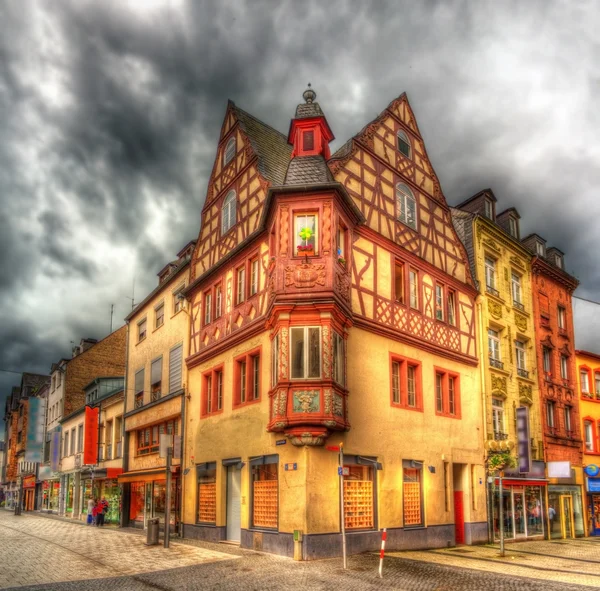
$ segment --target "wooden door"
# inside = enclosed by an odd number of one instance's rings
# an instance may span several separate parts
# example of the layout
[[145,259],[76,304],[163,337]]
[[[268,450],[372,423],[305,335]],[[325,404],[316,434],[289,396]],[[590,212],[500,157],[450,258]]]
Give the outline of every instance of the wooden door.
[[455,540],[457,545],[465,543],[464,510],[463,495],[463,491],[454,491],[454,500]]

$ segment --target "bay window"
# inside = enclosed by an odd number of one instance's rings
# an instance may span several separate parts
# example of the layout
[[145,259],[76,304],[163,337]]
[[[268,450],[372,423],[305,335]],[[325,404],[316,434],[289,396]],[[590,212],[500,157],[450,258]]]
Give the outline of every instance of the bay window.
[[321,375],[321,327],[292,327],[290,331],[291,348],[291,379],[318,379]]
[[294,215],[294,244],[295,254],[299,256],[307,255],[312,256],[318,254],[317,216],[314,214],[303,213]]
[[343,386],[345,385],[344,364],[344,359],[345,343],[343,337],[333,330],[333,377],[334,381]]

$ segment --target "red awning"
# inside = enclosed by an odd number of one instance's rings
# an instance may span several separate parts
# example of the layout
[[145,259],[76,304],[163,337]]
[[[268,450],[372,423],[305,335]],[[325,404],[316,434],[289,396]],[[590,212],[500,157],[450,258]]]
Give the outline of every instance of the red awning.
[[[549,481],[543,480],[509,479],[505,478],[502,480],[503,486],[547,486]],[[499,480],[497,477],[494,484],[499,485]]]
[[[129,482],[144,482],[158,480],[166,480],[166,468],[158,468],[154,469],[151,469],[140,471],[127,472],[119,475],[118,478],[119,484]],[[176,475],[179,471],[180,467],[177,465],[171,467],[172,475]]]
[[123,473],[123,469],[121,468],[106,468],[106,478],[110,479],[114,479],[118,477],[119,475]]

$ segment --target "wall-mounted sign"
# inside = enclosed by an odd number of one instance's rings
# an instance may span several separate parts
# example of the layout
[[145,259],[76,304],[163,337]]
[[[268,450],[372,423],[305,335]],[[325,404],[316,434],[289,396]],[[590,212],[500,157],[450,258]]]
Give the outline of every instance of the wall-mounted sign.
[[571,478],[571,466],[570,461],[550,461],[547,463],[548,477],[553,478]]
[[528,407],[520,407],[516,409],[517,429],[518,451],[518,461],[519,473],[529,473],[531,469],[531,451],[529,425],[528,412]]
[[343,466],[344,467],[340,466],[338,468],[338,475],[341,476],[349,476],[350,472],[349,467]]
[[280,440],[276,440],[276,444],[277,446],[284,445],[288,442],[287,441],[286,439],[282,439]]
[[600,479],[594,479],[588,478],[587,480],[588,488],[588,492],[600,492]]
[[297,463],[285,463],[284,466],[285,471],[296,471],[297,469]]
[[592,465],[587,465],[584,469],[584,471],[588,476],[595,477],[599,475],[600,473],[600,469],[597,465],[591,464]]

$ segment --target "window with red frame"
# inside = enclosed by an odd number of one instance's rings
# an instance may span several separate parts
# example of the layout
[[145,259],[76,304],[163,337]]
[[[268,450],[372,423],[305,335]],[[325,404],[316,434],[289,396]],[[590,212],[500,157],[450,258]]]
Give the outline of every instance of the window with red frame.
[[582,395],[589,397],[592,393],[590,384],[591,380],[591,372],[589,368],[581,366],[580,369],[580,386]]
[[460,418],[460,398],[459,375],[445,370],[437,369],[435,373],[435,402],[436,414],[456,418]]
[[418,362],[400,357],[394,356],[391,359],[391,402],[393,406],[414,410],[422,410],[421,377],[421,366]]
[[204,373],[202,377],[201,410],[201,416],[204,417],[221,412],[223,408],[223,367],[221,366]]
[[255,350],[238,357],[234,361],[235,372],[234,376],[233,407],[237,407],[260,400],[260,388],[261,384],[260,373],[260,350]]
[[210,324],[212,320],[212,294],[210,290],[209,290],[204,293],[204,325]]

